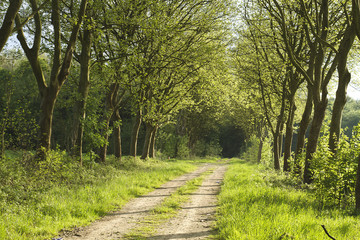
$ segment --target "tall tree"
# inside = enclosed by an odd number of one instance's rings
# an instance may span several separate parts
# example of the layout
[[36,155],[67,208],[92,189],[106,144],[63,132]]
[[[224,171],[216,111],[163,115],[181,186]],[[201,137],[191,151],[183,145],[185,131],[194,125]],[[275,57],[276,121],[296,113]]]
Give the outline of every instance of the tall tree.
[[338,146],[339,141],[343,110],[346,103],[347,93],[347,88],[349,83],[351,79],[351,75],[347,67],[348,55],[354,41],[356,33],[355,30],[355,25],[352,23],[345,23],[348,24],[345,30],[340,43],[337,54],[338,60],[338,64],[337,68],[338,72],[338,87],[336,92],[336,96],[333,107],[332,116],[330,124],[329,137],[329,148],[334,154]]
[[[328,101],[327,96],[327,86],[336,68],[338,62],[338,58],[335,47],[338,43],[333,39],[338,39],[342,34],[344,30],[344,26],[339,23],[343,12],[335,10],[342,6],[338,2],[325,0],[319,2],[315,1],[306,1],[294,2],[274,0],[274,4],[267,4],[268,10],[271,15],[276,21],[281,31],[281,35],[291,62],[303,76],[312,90],[312,98],[315,114],[311,125],[308,142],[306,149],[306,153],[304,175],[304,183],[312,183],[311,163],[312,157],[317,148],[317,144]],[[304,34],[309,51],[310,61],[307,62],[308,70],[305,70],[304,65],[300,63],[303,56],[295,52],[291,47],[291,33],[287,27],[289,16],[294,13],[283,6],[293,5],[292,9],[301,16],[299,25],[303,27]],[[329,26],[339,26],[336,29]]]
[[[76,20],[70,32],[70,36],[66,43],[66,49],[63,57],[61,56],[63,45],[61,27],[60,4],[60,0],[52,0],[50,8],[51,20],[51,24],[53,28],[53,36],[51,36],[51,41],[53,48],[52,63],[52,67],[49,81],[47,82],[44,75],[43,70],[40,64],[42,29],[43,26],[40,12],[36,12],[38,8],[38,2],[35,0],[29,0],[31,8],[35,12],[34,19],[34,28],[33,43],[32,48],[28,46],[29,41],[25,35],[21,26],[20,18],[17,16],[16,23],[19,28],[17,37],[32,67],[37,83],[41,99],[41,112],[39,126],[40,126],[39,145],[39,154],[40,158],[45,158],[44,152],[50,149],[53,113],[56,100],[62,86],[66,80],[71,66],[75,45],[80,27],[86,10],[87,0],[82,0],[79,5]],[[72,4],[71,7],[76,8]]]

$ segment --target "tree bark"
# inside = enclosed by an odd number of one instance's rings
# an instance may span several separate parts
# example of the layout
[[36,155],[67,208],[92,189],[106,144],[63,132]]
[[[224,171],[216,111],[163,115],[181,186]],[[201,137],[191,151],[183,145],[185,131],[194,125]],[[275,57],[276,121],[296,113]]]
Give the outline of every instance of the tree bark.
[[60,89],[55,88],[50,86],[51,87],[47,89],[42,97],[41,102],[40,110],[41,110],[39,125],[40,137],[39,135],[40,141],[40,145],[42,149],[39,149],[41,158],[46,156],[42,155],[51,148],[51,144],[52,122],[53,117],[53,113],[56,100],[58,94]]
[[280,159],[282,152],[282,132],[284,123],[285,109],[285,98],[286,100],[285,93],[286,85],[285,83],[283,87],[283,91],[282,102],[280,112],[278,117],[277,118],[277,123],[275,131],[273,134],[274,138],[274,166],[275,170],[280,170]]
[[155,150],[156,135],[158,128],[158,126],[155,126],[153,129],[152,137],[151,138],[150,149],[149,156],[150,158],[154,158],[156,157]]
[[21,0],[10,0],[9,3],[10,3],[5,15],[2,25],[0,29],[0,52],[1,52],[5,45],[7,41],[13,30],[13,28],[16,16],[20,8],[23,1]]
[[288,119],[286,124],[286,128],[284,152],[284,160],[283,171],[288,172],[290,171],[290,167],[289,160],[291,156],[291,151],[293,135],[293,126],[295,113],[296,109],[294,95],[293,95],[290,102],[290,106]]
[[260,120],[258,123],[258,129],[257,129],[258,131],[257,136],[259,140],[259,145],[257,157],[257,162],[259,163],[261,162],[262,154],[263,144],[264,138],[263,134],[264,136],[263,130],[264,120]]
[[114,143],[114,151],[115,157],[121,160],[122,155],[121,140],[121,125],[119,122],[121,121],[121,117],[119,113],[119,112],[118,108],[114,113],[114,120],[116,123],[116,124],[114,128],[114,136],[115,134]]
[[144,144],[141,159],[148,159],[149,157],[150,145],[152,137],[154,127],[149,123],[146,123],[146,131]]
[[105,128],[103,131],[104,142],[103,146],[100,147],[99,152],[99,161],[104,163],[106,160],[108,144],[109,133],[109,126],[113,115],[117,109],[118,105],[117,101],[118,95],[119,85],[115,82],[116,83],[112,83],[106,95],[105,104],[105,110],[104,114],[105,124]]
[[138,136],[142,120],[142,112],[140,108],[137,113],[133,126],[131,137],[130,152],[130,156],[136,157],[137,153],[137,148]]
[[90,76],[89,78],[90,70],[91,49],[92,37],[92,33],[89,29],[85,28],[83,37],[82,42],[82,48],[80,56],[80,79],[78,89],[78,97],[76,100],[74,107],[73,128],[72,127],[71,142],[72,154],[79,157],[80,164],[82,165],[82,153],[83,123],[85,119],[86,113],[86,104],[89,92],[90,86]]
[[263,141],[263,140],[262,136],[259,140],[260,140],[259,145],[257,157],[257,162],[260,163],[262,158]]
[[104,133],[103,138],[104,136],[104,142],[103,146],[100,147],[98,156],[99,158],[99,162],[104,163],[106,162],[107,151],[108,145],[108,140],[109,136],[108,131],[109,131],[109,127],[111,116],[109,113],[105,121],[106,121],[105,130],[104,128]]
[[311,163],[313,155],[316,152],[318,140],[325,115],[326,108],[328,102],[326,96],[322,96],[326,98],[322,101],[316,104],[314,104],[314,115],[310,130],[307,147],[306,148],[306,156],[305,160],[304,177],[304,183],[308,183],[308,184],[312,183],[313,179],[313,174],[311,170]]
[[335,101],[333,106],[332,117],[330,125],[329,136],[329,149],[334,153],[335,153],[338,145],[340,134],[341,125],[342,117],[343,110],[346,103],[347,88],[349,83],[351,79],[351,75],[347,67],[347,62],[348,54],[353,44],[355,37],[355,29],[353,25],[347,27],[343,38],[340,44],[338,52],[339,56],[338,71],[339,78],[338,83],[338,88],[337,88]]
[[[314,81],[312,85],[313,89],[313,93],[314,115],[310,130],[308,142],[306,149],[306,154],[304,171],[304,175],[303,179],[305,183],[309,184],[313,182],[313,174],[311,170],[311,162],[314,154],[317,148],[318,139],[320,134],[321,128],[323,122],[328,101],[327,96],[327,86],[331,76],[338,61],[334,59],[332,64],[325,77],[324,71],[325,71],[323,64],[324,64],[325,54],[327,47],[322,45],[322,42],[319,42],[317,49],[314,64]],[[323,0],[320,7],[323,14],[321,25],[321,37],[322,41],[326,41],[327,39],[329,25],[328,18],[328,1]]]
[[294,161],[294,172],[298,174],[301,172],[300,161],[300,157],[304,150],[305,142],[306,131],[307,131],[311,118],[311,116],[313,105],[313,101],[312,88],[308,86],[308,93],[305,107],[300,124],[299,129],[299,131],[297,135],[297,142]]
[[276,170],[280,170],[280,145],[279,147],[280,140],[279,142],[280,135],[281,134],[277,133],[274,135],[273,146],[274,162],[274,169]]

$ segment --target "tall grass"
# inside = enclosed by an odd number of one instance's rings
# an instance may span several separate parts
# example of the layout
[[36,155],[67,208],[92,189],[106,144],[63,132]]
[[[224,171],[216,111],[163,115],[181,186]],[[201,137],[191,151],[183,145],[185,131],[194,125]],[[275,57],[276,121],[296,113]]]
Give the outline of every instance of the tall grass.
[[288,177],[279,175],[275,173],[265,172],[259,166],[253,165],[240,161],[235,161],[231,166],[226,174],[222,191],[219,197],[219,205],[217,227],[219,230],[219,239],[234,239],[239,240],[244,239],[255,240],[290,239],[313,240],[330,239],[325,233],[321,226],[324,225],[330,234],[337,239],[360,239],[360,218],[339,210],[327,209],[320,209],[316,202],[314,195],[310,192],[292,187],[291,181]]
[[120,163],[113,160],[106,164],[99,164],[92,162],[88,162],[85,167],[80,167],[56,152],[50,164],[56,171],[47,175],[45,169],[49,169],[49,165],[35,173],[28,174],[19,159],[8,158],[6,162],[2,161],[0,165],[0,175],[2,176],[0,188],[0,239],[4,240],[13,239],[19,240],[23,239],[30,240],[44,239],[54,237],[60,230],[88,224],[92,221],[103,216],[108,212],[122,206],[130,199],[150,191],[154,188],[173,178],[196,168],[191,162],[175,161],[170,162],[156,161],[143,162],[139,160],[135,161],[131,158],[124,160]]

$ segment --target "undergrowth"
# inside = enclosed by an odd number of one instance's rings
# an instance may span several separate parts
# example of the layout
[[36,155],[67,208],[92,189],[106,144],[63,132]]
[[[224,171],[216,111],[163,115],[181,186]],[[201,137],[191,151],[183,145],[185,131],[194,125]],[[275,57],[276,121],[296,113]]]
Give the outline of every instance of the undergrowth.
[[265,170],[262,166],[253,165],[240,160],[238,161],[233,161],[226,174],[223,187],[219,197],[219,205],[217,226],[219,233],[218,239],[242,239],[257,240],[261,239],[272,240],[286,239],[313,240],[329,239],[320,225],[324,225],[330,234],[336,239],[346,239],[348,240],[360,238],[360,226],[359,217],[351,215],[350,213],[336,208],[325,208],[317,201],[315,193],[310,189],[301,189],[295,179],[292,179],[287,176]]
[[122,206],[130,199],[148,192],[154,188],[175,177],[195,169],[195,165],[191,162],[177,161],[168,162],[152,160],[146,161],[126,157],[119,161],[111,156],[106,164],[99,164],[93,161],[89,157],[85,159],[84,166],[80,167],[74,159],[59,151],[53,151],[48,154],[47,160],[33,166],[28,164],[32,156],[31,153],[24,153],[8,152],[6,157],[0,160],[0,239],[7,240],[14,239],[18,240],[23,239],[46,239],[56,236],[61,229],[70,229],[76,226],[85,225],[113,210]]

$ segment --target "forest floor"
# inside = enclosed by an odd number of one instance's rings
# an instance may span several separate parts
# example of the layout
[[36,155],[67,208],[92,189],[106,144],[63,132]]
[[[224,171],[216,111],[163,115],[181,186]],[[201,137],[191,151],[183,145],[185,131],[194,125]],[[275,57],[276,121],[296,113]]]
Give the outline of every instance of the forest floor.
[[[152,192],[134,199],[129,202],[118,211],[113,212],[86,227],[76,228],[71,231],[63,231],[59,236],[65,240],[103,240],[126,239],[208,239],[215,235],[214,225],[217,202],[217,196],[220,191],[221,185],[227,166],[225,163],[211,163],[203,165],[193,172],[182,176],[166,183]],[[173,215],[156,210],[170,198],[180,189],[196,178],[202,178],[200,182],[191,193],[188,194],[188,199],[182,203]],[[162,219],[161,215],[167,216]]]

